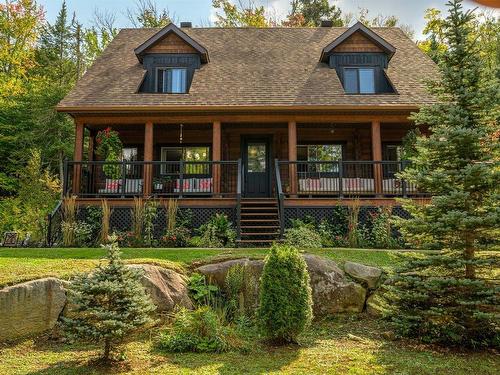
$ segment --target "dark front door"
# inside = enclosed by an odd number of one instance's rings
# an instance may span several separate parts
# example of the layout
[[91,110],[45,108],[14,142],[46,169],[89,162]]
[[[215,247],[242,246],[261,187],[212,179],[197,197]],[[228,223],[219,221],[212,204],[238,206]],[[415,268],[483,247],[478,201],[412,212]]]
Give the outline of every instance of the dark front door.
[[242,137],[242,157],[244,172],[244,188],[243,192],[245,197],[270,197],[270,179],[271,175],[270,166],[270,141],[269,137],[248,137]]

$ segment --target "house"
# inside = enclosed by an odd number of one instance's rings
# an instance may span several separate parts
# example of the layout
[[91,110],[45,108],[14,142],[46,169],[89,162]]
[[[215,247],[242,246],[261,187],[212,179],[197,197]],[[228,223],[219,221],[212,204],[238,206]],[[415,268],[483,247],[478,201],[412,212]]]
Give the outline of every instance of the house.
[[[359,23],[349,28],[330,27],[328,23],[316,28],[192,28],[188,22],[178,27],[172,24],[162,29],[123,29],[58,107],[58,111],[70,114],[75,119],[76,139],[73,160],[66,163],[65,195],[77,195],[80,206],[97,205],[105,197],[115,209],[116,220],[126,227],[125,211],[132,205],[132,197],[178,198],[180,207],[193,209],[196,227],[215,212],[226,212],[236,224],[241,242],[261,242],[273,240],[293,218],[311,215],[319,219],[329,216],[333,206],[351,204],[355,200],[368,207],[395,205],[397,196],[420,197],[425,194],[396,176],[406,164],[400,157],[402,140],[414,126],[409,116],[420,107],[435,100],[426,92],[425,81],[437,75],[437,68],[399,28],[368,28]],[[106,162],[98,159],[95,153],[95,134],[109,127],[118,132],[124,147],[117,177],[106,173]]]

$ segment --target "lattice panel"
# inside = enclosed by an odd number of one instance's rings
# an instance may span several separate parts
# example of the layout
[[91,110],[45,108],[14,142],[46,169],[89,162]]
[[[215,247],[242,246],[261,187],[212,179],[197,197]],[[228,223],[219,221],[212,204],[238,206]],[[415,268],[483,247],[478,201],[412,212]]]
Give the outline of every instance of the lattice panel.
[[110,226],[111,232],[116,231],[123,232],[131,230],[132,220],[132,208],[113,208],[111,213],[110,220]]

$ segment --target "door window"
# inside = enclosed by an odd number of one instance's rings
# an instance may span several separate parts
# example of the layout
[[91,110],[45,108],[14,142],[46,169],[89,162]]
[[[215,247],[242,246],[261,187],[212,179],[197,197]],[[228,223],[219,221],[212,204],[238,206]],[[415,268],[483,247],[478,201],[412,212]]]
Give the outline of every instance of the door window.
[[248,163],[247,169],[249,173],[262,173],[266,172],[267,165],[266,158],[267,160],[266,149],[266,143],[249,143],[247,147],[247,165]]

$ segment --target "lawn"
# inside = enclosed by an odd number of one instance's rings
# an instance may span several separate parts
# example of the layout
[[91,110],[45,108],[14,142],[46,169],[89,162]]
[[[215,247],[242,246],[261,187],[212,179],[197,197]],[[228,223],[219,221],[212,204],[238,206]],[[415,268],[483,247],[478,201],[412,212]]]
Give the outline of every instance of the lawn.
[[[280,348],[269,347],[259,341],[252,345],[249,353],[242,354],[238,352],[223,354],[165,354],[157,351],[154,346],[154,339],[157,329],[131,341],[126,347],[127,359],[111,373],[132,374],[299,374],[436,374],[445,375],[498,374],[500,370],[500,358],[492,352],[468,353],[440,350],[410,342],[385,340],[380,333],[384,331],[383,323],[371,320],[365,317],[343,316],[328,321],[316,322],[300,340],[300,345]],[[103,369],[94,367],[91,360],[97,353],[97,347],[86,347],[55,342],[44,338],[35,340],[30,339],[11,346],[0,347],[0,375],[26,374],[53,375],[66,374],[99,374],[104,373]]]
[[[80,249],[71,249],[51,248],[49,249],[0,249],[0,286],[10,285],[19,282],[51,276],[67,279],[78,272],[86,272],[93,268],[105,254],[105,250],[96,248]],[[216,256],[233,257],[247,256],[256,257],[263,257],[269,249],[257,249],[249,248],[247,249],[123,249],[123,258],[132,263],[153,263],[169,267],[180,269],[195,261],[203,261]],[[328,257],[338,262],[341,267],[346,260],[358,261],[364,264],[378,266],[388,269],[395,264],[394,251],[383,251],[344,249],[314,249],[307,252]]]

